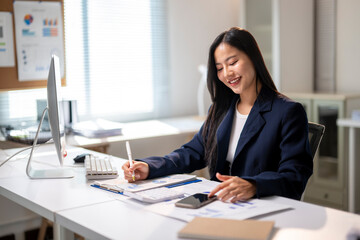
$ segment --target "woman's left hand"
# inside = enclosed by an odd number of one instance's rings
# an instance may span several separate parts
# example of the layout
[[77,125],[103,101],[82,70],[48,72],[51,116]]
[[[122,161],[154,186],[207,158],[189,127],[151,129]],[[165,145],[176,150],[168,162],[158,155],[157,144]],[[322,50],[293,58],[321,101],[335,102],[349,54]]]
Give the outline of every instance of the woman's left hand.
[[233,203],[240,200],[240,201],[244,201],[249,199],[253,197],[256,193],[256,185],[253,183],[243,179],[236,176],[221,175],[220,173],[217,173],[216,176],[222,182],[209,193],[209,197],[213,196],[214,195],[221,190],[221,192],[216,196],[222,201],[226,201],[230,199]]

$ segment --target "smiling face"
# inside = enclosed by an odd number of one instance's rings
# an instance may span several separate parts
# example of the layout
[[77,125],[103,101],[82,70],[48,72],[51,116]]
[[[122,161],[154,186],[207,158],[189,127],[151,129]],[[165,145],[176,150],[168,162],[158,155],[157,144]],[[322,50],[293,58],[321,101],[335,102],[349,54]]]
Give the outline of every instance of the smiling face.
[[241,95],[252,94],[256,94],[256,73],[253,64],[247,55],[242,51],[226,43],[221,43],[216,49],[214,53],[215,62],[217,70],[217,75],[219,79],[235,93]]

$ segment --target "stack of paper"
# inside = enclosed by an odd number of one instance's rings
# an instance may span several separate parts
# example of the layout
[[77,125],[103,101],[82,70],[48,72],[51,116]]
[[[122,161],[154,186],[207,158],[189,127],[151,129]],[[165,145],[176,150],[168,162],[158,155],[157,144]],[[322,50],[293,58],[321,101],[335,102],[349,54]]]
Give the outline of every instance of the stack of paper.
[[72,128],[73,133],[76,134],[91,138],[100,138],[121,135],[122,133],[123,124],[102,119],[95,119],[97,120],[89,121],[85,121],[74,124]]

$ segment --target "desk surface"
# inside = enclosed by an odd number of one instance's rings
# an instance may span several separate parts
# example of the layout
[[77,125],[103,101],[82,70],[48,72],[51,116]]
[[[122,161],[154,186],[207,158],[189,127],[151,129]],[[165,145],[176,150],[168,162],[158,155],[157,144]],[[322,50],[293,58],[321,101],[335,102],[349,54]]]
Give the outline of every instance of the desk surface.
[[345,119],[339,119],[337,120],[337,124],[338,126],[347,127],[351,127],[360,128],[360,121],[358,120],[354,120],[350,118],[345,118],[347,119],[343,118]]
[[190,117],[173,118],[157,120],[153,120],[133,122],[128,123],[124,124],[123,131],[123,135],[103,138],[88,138],[76,135],[71,135],[67,136],[67,140],[68,144],[75,146],[86,147],[94,147],[109,143],[129,140],[147,138],[180,134],[192,134],[197,132],[201,127],[205,119],[199,117],[193,116],[188,116]]
[[186,223],[178,220],[158,215],[149,211],[139,210],[136,206],[117,200],[80,208],[64,211],[56,213],[56,220],[64,227],[78,233],[86,238],[93,239],[168,239],[177,239],[177,233]]
[[346,236],[355,229],[359,237],[360,235],[360,216],[358,215],[335,209],[320,206],[290,199],[279,197],[269,197],[268,199],[277,203],[290,205],[293,209],[291,210],[254,218],[260,220],[271,220],[275,221],[275,226],[276,230],[273,239],[290,239],[294,240],[299,239],[299,240],[306,239],[347,239]]
[[[0,194],[40,215],[49,219],[62,226],[80,234],[87,238],[94,239],[177,239],[177,232],[187,223],[139,209],[134,206],[123,201],[115,200],[118,195],[90,187],[85,178],[85,171],[83,167],[75,168],[75,177],[71,179],[35,180],[28,179],[25,173],[26,159],[20,159],[11,161],[0,168]],[[269,201],[290,205],[293,209],[261,216],[256,218],[262,220],[275,220],[275,229],[272,239],[346,239],[346,235],[353,229],[360,231],[360,216],[354,214],[280,197],[268,197]],[[55,151],[48,150],[50,146],[40,147],[36,155],[38,166],[42,166],[46,163],[48,167],[56,166],[55,155]],[[73,165],[71,159],[76,155],[86,150],[78,148],[68,148],[69,157],[65,165]],[[125,160],[115,158],[117,164],[121,165]]]
[[[121,201],[114,200],[109,202],[68,210],[58,212],[55,217],[61,225],[86,237],[92,239],[106,238],[111,239],[177,239],[177,232],[187,224],[184,222],[158,215],[151,212],[138,210],[135,206]],[[280,197],[268,197],[269,201],[283,204],[290,205],[293,209],[254,218],[260,220],[270,220],[275,221],[275,230],[271,239],[341,239],[346,239],[346,236],[352,229],[360,231],[360,216],[353,214],[337,210]]]
[[[107,192],[100,192],[90,187],[85,177],[85,171],[84,167],[76,167],[72,160],[77,154],[89,151],[79,148],[70,147],[67,149],[68,155],[63,166],[74,166],[75,177],[70,179],[42,179],[32,180],[28,178],[25,171],[28,158],[19,156],[16,160],[11,160],[0,168],[0,194],[19,204],[54,222],[54,212],[62,210],[69,209],[96,203],[108,201],[113,199]],[[55,149],[53,145],[45,145],[38,148],[34,155],[33,165],[42,169],[53,168],[60,165],[55,157]],[[124,160],[114,158],[113,161],[118,162],[118,169]],[[6,150],[6,153],[11,154],[19,150],[18,149]],[[26,156],[26,153],[19,155]]]

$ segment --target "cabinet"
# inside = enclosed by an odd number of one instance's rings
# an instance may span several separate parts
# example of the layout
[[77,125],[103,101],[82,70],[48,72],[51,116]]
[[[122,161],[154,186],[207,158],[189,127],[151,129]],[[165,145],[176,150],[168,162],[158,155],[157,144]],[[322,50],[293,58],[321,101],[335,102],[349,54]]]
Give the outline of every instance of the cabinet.
[[310,179],[305,192],[304,199],[305,201],[336,208],[344,210],[348,210],[348,154],[347,150],[348,144],[348,134],[343,127],[338,127],[336,122],[338,118],[350,118],[352,110],[360,108],[360,94],[308,94],[286,93],[287,96],[303,104],[308,116],[309,121],[320,123],[326,126],[325,132],[321,143],[314,159],[314,171],[313,175]]

